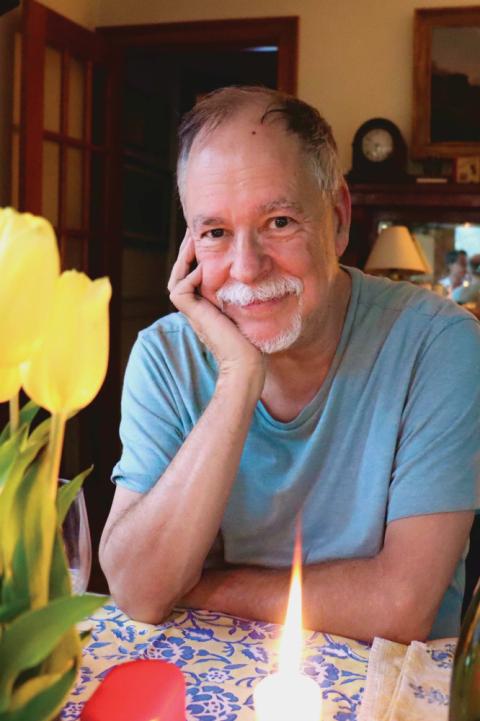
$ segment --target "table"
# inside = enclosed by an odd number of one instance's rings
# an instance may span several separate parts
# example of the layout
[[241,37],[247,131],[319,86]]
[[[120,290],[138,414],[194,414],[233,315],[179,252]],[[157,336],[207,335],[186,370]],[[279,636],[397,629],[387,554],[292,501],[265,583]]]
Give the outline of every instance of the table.
[[[187,685],[187,721],[254,721],[253,689],[257,681],[273,671],[277,662],[278,644],[281,627],[275,624],[245,620],[219,613],[200,610],[176,609],[163,624],[156,626],[133,622],[110,601],[85,623],[93,629],[91,641],[84,650],[82,665],[76,687],[72,691],[61,715],[62,721],[77,721],[83,705],[109,670],[117,664],[139,658],[160,659],[174,663],[183,671]],[[370,644],[318,632],[305,632],[304,673],[314,678],[322,689],[324,721],[357,721],[359,708],[365,686]]]

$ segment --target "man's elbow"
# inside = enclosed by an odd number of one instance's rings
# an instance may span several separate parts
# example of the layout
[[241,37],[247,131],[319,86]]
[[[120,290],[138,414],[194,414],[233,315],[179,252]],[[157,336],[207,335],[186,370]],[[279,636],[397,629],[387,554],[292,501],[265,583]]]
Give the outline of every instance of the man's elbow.
[[157,625],[166,620],[173,610],[174,603],[161,605],[156,600],[155,602],[144,599],[131,598],[127,596],[119,595],[112,591],[112,596],[115,603],[121,611],[134,621],[147,624]]
[[134,581],[122,574],[113,577],[106,575],[110,593],[117,607],[130,618],[135,621],[155,625],[165,620],[171,613],[177,599],[170,594],[165,594],[156,590],[143,588]]
[[110,594],[118,608],[135,621],[156,625],[165,620],[171,613],[173,608],[198,580],[178,586],[175,579],[168,579],[164,577],[160,587],[153,583],[147,583],[147,578],[141,570],[138,577],[122,564],[115,561],[109,552],[108,547],[104,546],[100,549],[99,556],[100,564],[107,581]]
[[408,644],[414,641],[426,641],[431,631],[435,616],[435,609],[429,611],[425,599],[421,599],[414,589],[408,588],[400,588],[396,586],[393,591],[393,598],[391,592],[385,604],[382,625],[379,633],[375,634],[392,641],[404,644]]

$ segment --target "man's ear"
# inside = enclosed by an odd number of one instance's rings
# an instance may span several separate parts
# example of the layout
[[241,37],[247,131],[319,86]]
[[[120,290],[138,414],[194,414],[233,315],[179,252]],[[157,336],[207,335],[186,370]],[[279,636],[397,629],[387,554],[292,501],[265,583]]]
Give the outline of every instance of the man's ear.
[[336,197],[333,204],[334,218],[336,222],[335,243],[335,248],[337,257],[341,256],[345,250],[348,244],[351,218],[351,197],[346,183],[343,180],[341,186],[337,192]]

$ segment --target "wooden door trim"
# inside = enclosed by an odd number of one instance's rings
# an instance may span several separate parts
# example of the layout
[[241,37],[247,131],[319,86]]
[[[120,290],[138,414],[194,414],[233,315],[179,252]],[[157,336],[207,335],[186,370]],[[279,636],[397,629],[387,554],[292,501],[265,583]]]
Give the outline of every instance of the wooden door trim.
[[129,49],[172,49],[205,50],[208,46],[215,50],[244,49],[257,45],[274,45],[278,47],[278,63],[277,86],[281,90],[295,95],[297,88],[298,40],[299,17],[294,16],[282,17],[246,18],[227,20],[194,21],[143,25],[105,26],[96,29],[110,43],[125,51]]
[[[41,214],[42,202],[41,187],[39,183],[28,183],[26,179],[27,168],[30,172],[41,173],[42,163],[43,98],[44,86],[44,51],[47,22],[47,13],[45,7],[35,2],[25,2],[22,17],[22,31],[21,94],[19,193],[19,210],[27,210],[35,214]],[[24,123],[23,118],[29,118],[29,123]]]

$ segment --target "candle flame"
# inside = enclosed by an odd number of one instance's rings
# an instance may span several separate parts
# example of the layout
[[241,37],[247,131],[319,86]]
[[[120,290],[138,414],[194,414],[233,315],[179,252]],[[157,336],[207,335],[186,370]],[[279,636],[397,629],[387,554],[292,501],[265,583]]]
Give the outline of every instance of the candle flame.
[[288,604],[285,619],[285,624],[280,644],[278,673],[288,675],[300,673],[303,641],[302,634],[303,625],[302,620],[302,548],[301,515],[297,519],[290,588]]

